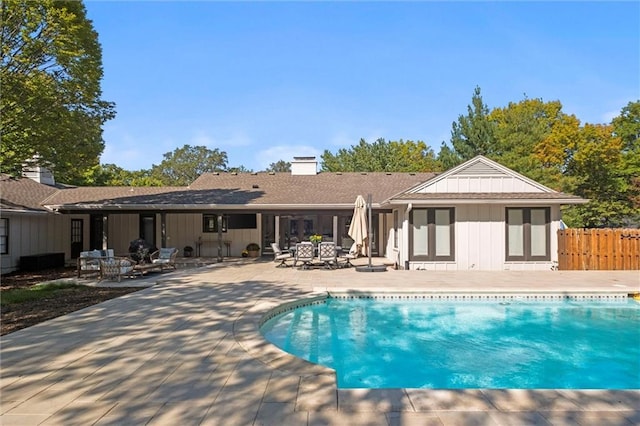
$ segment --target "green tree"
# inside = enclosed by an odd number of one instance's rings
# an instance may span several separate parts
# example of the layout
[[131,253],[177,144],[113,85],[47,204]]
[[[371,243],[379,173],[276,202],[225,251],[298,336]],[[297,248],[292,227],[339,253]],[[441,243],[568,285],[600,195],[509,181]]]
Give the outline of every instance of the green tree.
[[460,115],[457,122],[452,122],[452,127],[450,144],[452,148],[448,148],[440,151],[438,158],[445,168],[449,168],[468,160],[478,155],[484,155],[491,158],[497,151],[494,123],[489,120],[489,110],[482,100],[481,91],[480,87],[476,87],[472,99],[472,103],[467,108],[467,116]]
[[630,185],[623,169],[622,139],[613,134],[613,126],[586,124],[581,130],[581,137],[575,150],[568,162],[566,173],[566,189],[571,193],[581,196],[590,200],[588,204],[572,207],[567,210],[565,217],[571,226],[590,227],[616,227],[624,225],[625,221],[635,212],[629,196]]
[[128,171],[114,164],[105,164],[92,167],[84,176],[84,181],[86,185],[93,186],[134,186],[138,187],[147,186],[162,186],[162,182],[159,179],[152,176],[151,170]]
[[335,172],[421,172],[439,170],[439,165],[432,150],[422,141],[392,141],[388,142],[381,138],[372,143],[367,143],[364,139],[360,140],[358,145],[352,146],[348,149],[341,149],[334,155],[326,149],[322,155],[322,171]]
[[240,166],[234,167],[230,167],[225,171],[232,173],[253,173],[253,170],[245,167],[246,166],[241,165]]
[[291,163],[283,160],[280,160],[275,163],[271,163],[266,169],[265,171],[268,172],[290,172],[291,170]]
[[575,116],[564,114],[560,101],[544,102],[540,99],[525,99],[517,103],[510,102],[507,107],[493,109],[488,116],[495,126],[496,148],[493,158],[502,164],[548,186],[558,189],[562,188],[563,172],[566,165],[567,157],[575,147],[580,134],[580,122]]
[[638,101],[630,102],[621,110],[621,114],[612,120],[614,134],[620,138],[622,142],[622,146],[623,166],[624,174],[629,183],[629,197],[633,207],[636,212],[635,219],[636,224],[640,224],[640,100]]
[[612,123],[615,135],[621,138],[624,152],[640,150],[640,100],[630,102],[621,110],[621,114],[613,119]]
[[153,165],[151,171],[152,177],[159,179],[164,185],[177,186],[187,186],[202,174],[206,172],[218,172],[227,170],[227,156],[226,152],[215,149],[211,150],[204,146],[191,146],[187,144],[168,153],[163,154],[164,160],[158,165]]
[[114,116],[114,104],[101,99],[102,54],[97,35],[87,17],[84,5],[81,1],[29,0],[6,0],[1,3],[2,27],[0,38],[0,83],[2,90],[0,105],[2,143],[0,147],[0,167],[4,173],[19,175],[23,162],[35,157],[39,163],[53,169],[58,181],[69,183],[81,183],[83,173],[97,164],[104,147],[102,136],[102,124]]

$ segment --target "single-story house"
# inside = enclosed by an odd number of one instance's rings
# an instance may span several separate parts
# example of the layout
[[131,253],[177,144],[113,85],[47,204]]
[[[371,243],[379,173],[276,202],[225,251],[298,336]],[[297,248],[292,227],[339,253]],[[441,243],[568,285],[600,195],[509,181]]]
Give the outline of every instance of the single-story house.
[[61,249],[68,260],[76,258],[82,250],[112,248],[117,253],[126,253],[130,241],[140,237],[157,247],[177,247],[183,254],[190,246],[196,256],[210,257],[239,256],[249,243],[258,243],[264,255],[270,255],[270,243],[278,242],[284,249],[317,233],[343,247],[350,247],[352,242],[347,233],[357,195],[371,196],[372,230],[370,246],[373,254],[402,269],[453,270],[549,270],[557,260],[557,233],[561,219],[560,205],[583,203],[587,200],[550,189],[482,156],[478,156],[444,173],[318,173],[316,157],[295,157],[291,173],[205,173],[187,187],[54,187],[22,179],[1,179],[2,217],[0,228],[3,272],[16,269],[21,255]]

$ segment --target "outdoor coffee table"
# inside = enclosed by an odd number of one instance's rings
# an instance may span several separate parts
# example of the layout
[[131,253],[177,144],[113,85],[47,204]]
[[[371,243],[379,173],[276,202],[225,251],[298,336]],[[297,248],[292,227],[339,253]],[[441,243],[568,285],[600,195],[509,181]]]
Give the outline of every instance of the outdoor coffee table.
[[133,271],[134,273],[138,273],[143,276],[144,275],[149,271],[154,269],[161,270],[162,268],[161,264],[148,263],[144,263],[142,264],[138,264],[134,266]]

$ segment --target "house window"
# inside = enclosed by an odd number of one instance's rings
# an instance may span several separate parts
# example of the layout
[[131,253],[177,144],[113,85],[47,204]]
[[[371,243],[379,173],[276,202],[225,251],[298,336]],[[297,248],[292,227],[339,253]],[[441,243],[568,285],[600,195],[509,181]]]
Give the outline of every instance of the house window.
[[0,221],[0,254],[8,254],[8,248],[9,228],[9,219],[3,217]]
[[397,249],[399,244],[399,238],[398,234],[399,230],[399,224],[398,222],[399,218],[399,214],[398,210],[393,210],[393,224],[394,234],[393,247]]
[[451,261],[455,260],[454,239],[454,208],[416,208],[411,211],[410,255],[411,260],[438,261]]
[[[218,222],[217,215],[213,214],[203,214],[203,233],[218,233]],[[227,217],[223,215],[222,220],[222,232],[227,232]]]
[[228,229],[257,229],[257,223],[256,214],[234,214],[236,215],[223,216],[223,232],[226,232],[227,226],[227,219],[228,221]]
[[550,260],[550,208],[506,208],[506,261],[546,261]]

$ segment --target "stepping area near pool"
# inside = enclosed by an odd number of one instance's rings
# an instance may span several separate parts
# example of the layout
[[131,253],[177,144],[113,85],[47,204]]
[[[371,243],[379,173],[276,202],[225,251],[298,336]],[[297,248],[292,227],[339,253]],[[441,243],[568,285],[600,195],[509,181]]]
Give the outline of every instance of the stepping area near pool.
[[[150,285],[146,289],[1,337],[0,424],[13,425],[61,424],[240,425],[454,425],[467,424],[492,425],[544,424],[561,425],[631,425],[640,423],[640,391],[576,390],[519,390],[337,389],[332,371],[293,357],[265,341],[257,331],[262,318],[274,307],[303,298],[326,294],[371,295],[403,291],[409,294],[464,295],[471,293],[532,295],[546,292],[589,295],[616,295],[640,292],[640,274],[636,271],[455,272],[397,271],[362,273],[350,269],[301,271],[294,268],[275,268],[274,262],[243,259],[136,280],[138,285]],[[368,259],[357,259],[364,265]]]

